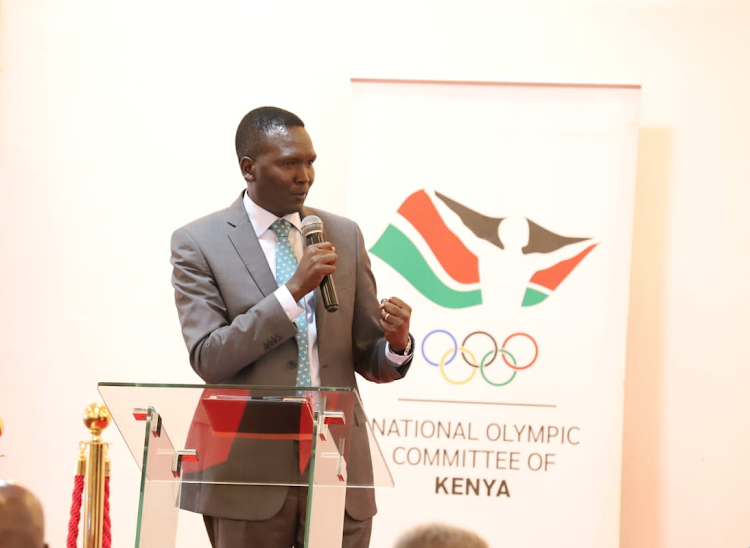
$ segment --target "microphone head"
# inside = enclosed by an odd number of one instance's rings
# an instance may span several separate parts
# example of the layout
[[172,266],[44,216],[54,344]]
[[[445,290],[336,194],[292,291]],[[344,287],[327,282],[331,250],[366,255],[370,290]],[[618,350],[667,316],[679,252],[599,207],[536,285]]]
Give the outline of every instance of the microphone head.
[[304,236],[306,237],[310,234],[318,232],[322,233],[323,229],[323,224],[321,220],[318,216],[313,215],[309,215],[304,218],[301,222],[301,230]]

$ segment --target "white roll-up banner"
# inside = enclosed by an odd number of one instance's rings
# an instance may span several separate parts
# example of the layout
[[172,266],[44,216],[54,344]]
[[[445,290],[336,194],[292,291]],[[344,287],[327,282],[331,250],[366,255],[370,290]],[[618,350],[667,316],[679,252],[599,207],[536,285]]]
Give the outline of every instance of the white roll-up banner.
[[400,297],[413,308],[411,330],[416,339],[414,360],[406,379],[385,386],[359,382],[365,406],[397,487],[379,490],[372,546],[387,547],[412,527],[437,521],[474,531],[494,547],[535,547],[616,548],[619,543],[620,489],[626,334],[640,89],[638,85],[555,84],[373,80],[353,79],[350,176],[347,188],[347,214],[362,226],[381,297]]

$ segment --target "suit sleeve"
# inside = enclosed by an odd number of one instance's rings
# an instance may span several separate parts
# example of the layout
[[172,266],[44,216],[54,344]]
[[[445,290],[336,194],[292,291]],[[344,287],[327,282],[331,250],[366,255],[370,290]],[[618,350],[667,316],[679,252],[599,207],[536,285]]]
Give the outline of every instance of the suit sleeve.
[[386,358],[386,341],[379,323],[380,313],[376,284],[362,234],[357,225],[356,235],[357,239],[357,280],[355,298],[355,307],[352,331],[355,370],[369,381],[380,383],[390,382],[401,379],[406,375],[411,363],[411,356],[401,367]]
[[173,234],[171,244],[172,281],[175,291],[175,300],[191,365],[198,375],[207,383],[221,383],[256,361],[268,352],[295,335],[296,329],[273,294],[266,296],[247,311],[231,319],[215,278],[200,247],[186,229],[179,229]]

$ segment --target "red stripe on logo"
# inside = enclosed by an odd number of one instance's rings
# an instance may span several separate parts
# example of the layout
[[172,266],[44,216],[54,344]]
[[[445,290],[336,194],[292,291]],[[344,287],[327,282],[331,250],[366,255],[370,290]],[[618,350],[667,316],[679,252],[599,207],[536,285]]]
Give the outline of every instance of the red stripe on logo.
[[444,269],[455,281],[466,284],[479,282],[478,259],[446,225],[428,195],[423,189],[414,193],[407,198],[398,210],[417,230],[431,249],[437,259]]
[[554,291],[570,273],[597,244],[593,244],[585,249],[577,255],[569,259],[564,260],[547,269],[537,271],[530,279],[531,282],[547,288]]

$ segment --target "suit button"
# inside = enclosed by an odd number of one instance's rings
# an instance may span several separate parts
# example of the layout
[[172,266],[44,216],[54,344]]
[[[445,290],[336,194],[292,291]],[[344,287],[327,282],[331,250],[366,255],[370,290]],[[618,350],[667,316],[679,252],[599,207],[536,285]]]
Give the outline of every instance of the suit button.
[[287,369],[295,369],[297,365],[296,362],[292,361],[288,361],[287,365]]

